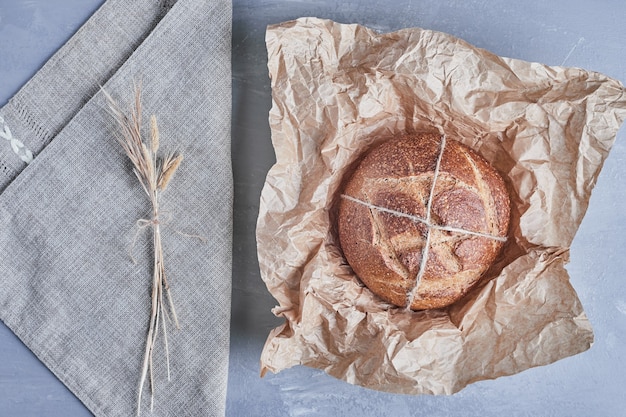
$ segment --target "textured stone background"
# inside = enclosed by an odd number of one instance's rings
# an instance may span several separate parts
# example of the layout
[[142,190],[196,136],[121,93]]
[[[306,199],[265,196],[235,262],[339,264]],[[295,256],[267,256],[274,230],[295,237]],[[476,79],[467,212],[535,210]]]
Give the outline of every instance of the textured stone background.
[[[343,383],[315,370],[299,367],[259,379],[259,356],[269,330],[279,323],[269,311],[275,304],[260,278],[256,259],[255,226],[260,194],[267,170],[275,163],[267,119],[271,101],[264,36],[266,25],[305,16],[328,18],[344,23],[360,23],[382,32],[417,26],[447,32],[497,54],[552,65],[577,66],[626,81],[626,13],[622,0],[587,1],[577,0],[532,1],[482,0],[311,0],[307,1],[233,0],[233,154],[235,186],[233,293],[230,371],[227,408],[227,416],[452,416],[623,416],[623,388],[626,384],[626,281],[622,279],[626,263],[622,247],[626,247],[626,197],[622,178],[626,178],[626,132],[623,128],[599,178],[588,211],[571,248],[570,277],[595,330],[595,344],[589,351],[545,367],[531,369],[518,375],[477,383],[450,397],[415,397],[378,393]],[[4,104],[101,4],[103,0],[0,0],[0,105]],[[0,416],[88,416],[88,412],[56,378],[0,323]]]

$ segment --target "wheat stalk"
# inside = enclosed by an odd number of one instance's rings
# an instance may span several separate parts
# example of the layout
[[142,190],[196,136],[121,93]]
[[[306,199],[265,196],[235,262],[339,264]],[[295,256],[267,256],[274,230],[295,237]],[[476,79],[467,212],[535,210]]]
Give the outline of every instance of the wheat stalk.
[[[179,324],[172,298],[170,288],[165,272],[161,233],[159,202],[160,192],[165,189],[182,161],[182,154],[168,154],[163,160],[157,157],[160,139],[156,116],[150,116],[150,141],[148,145],[142,140],[142,121],[141,88],[135,86],[134,104],[128,115],[124,113],[108,93],[103,91],[108,100],[110,112],[119,125],[119,134],[117,140],[133,165],[133,171],[150,201],[152,209],[152,216],[150,220],[142,220],[143,224],[152,225],[153,237],[154,257],[150,320],[138,390],[138,396],[137,415],[140,415],[143,390],[149,374],[151,393],[151,410],[153,410],[154,400],[153,352],[161,326],[164,341],[168,382],[170,378],[169,348],[167,334],[166,318],[173,320],[175,327],[179,329]],[[167,300],[167,308],[165,308],[164,293]]]

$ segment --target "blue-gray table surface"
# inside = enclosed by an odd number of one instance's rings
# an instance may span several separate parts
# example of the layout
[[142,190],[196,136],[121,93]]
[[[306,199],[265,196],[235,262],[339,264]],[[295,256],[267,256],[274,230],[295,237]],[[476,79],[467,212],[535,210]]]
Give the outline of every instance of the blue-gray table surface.
[[[566,268],[595,330],[595,343],[589,351],[547,366],[531,369],[517,375],[475,383],[453,396],[410,396],[381,393],[346,384],[316,370],[300,367],[259,378],[259,356],[269,330],[280,323],[269,311],[275,304],[260,278],[256,255],[255,226],[262,184],[274,160],[267,117],[272,102],[264,38],[266,25],[305,16],[328,18],[344,23],[360,23],[383,33],[407,27],[420,27],[447,32],[499,55],[553,65],[574,66],[603,73],[626,82],[626,3],[620,0],[589,1],[568,0],[512,2],[505,0],[395,0],[391,1],[357,0],[233,0],[233,107],[232,146],[235,189],[231,349],[227,404],[227,416],[483,416],[624,416],[626,377],[626,290],[624,248],[626,244],[625,224],[626,130],[622,129],[593,191],[588,211],[571,248],[571,261]],[[60,47],[100,5],[104,0],[0,0],[0,107],[37,71],[50,55]],[[0,416],[89,416],[89,412],[5,326],[0,323]]]

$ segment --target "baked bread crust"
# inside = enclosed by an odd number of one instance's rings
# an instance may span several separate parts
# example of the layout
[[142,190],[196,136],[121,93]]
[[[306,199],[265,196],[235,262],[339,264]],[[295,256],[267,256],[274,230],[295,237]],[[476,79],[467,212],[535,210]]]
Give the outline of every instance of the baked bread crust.
[[386,141],[367,152],[345,183],[339,203],[337,226],[341,247],[348,262],[356,274],[371,291],[392,304],[417,310],[445,307],[463,297],[476,283],[493,262],[504,244],[509,225],[510,203],[505,183],[495,169],[474,151],[457,141],[434,133],[419,133],[412,135],[403,135]]

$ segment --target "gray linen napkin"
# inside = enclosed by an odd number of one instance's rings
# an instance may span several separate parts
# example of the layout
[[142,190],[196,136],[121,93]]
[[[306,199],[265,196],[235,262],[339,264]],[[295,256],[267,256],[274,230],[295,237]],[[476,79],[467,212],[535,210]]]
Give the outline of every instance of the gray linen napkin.
[[[169,219],[162,229],[166,268],[182,329],[169,333],[172,380],[167,382],[163,345],[158,342],[155,352],[155,416],[200,416],[224,414],[227,375],[231,281],[232,183],[230,156],[231,67],[231,1],[180,0],[160,2],[152,0],[108,0],[75,35],[0,112],[0,274],[3,284],[0,294],[0,317],[85,405],[97,416],[128,416],[136,414],[138,382],[149,318],[152,265],[152,240],[150,228],[139,228],[136,221],[150,216],[150,206],[113,134],[116,126],[107,112],[100,84],[124,105],[130,101],[134,81],[141,81],[145,119],[156,113],[161,131],[161,149],[183,152],[185,160],[162,197],[162,207]],[[148,387],[141,415],[150,415]],[[208,238],[205,244],[191,234]]]

